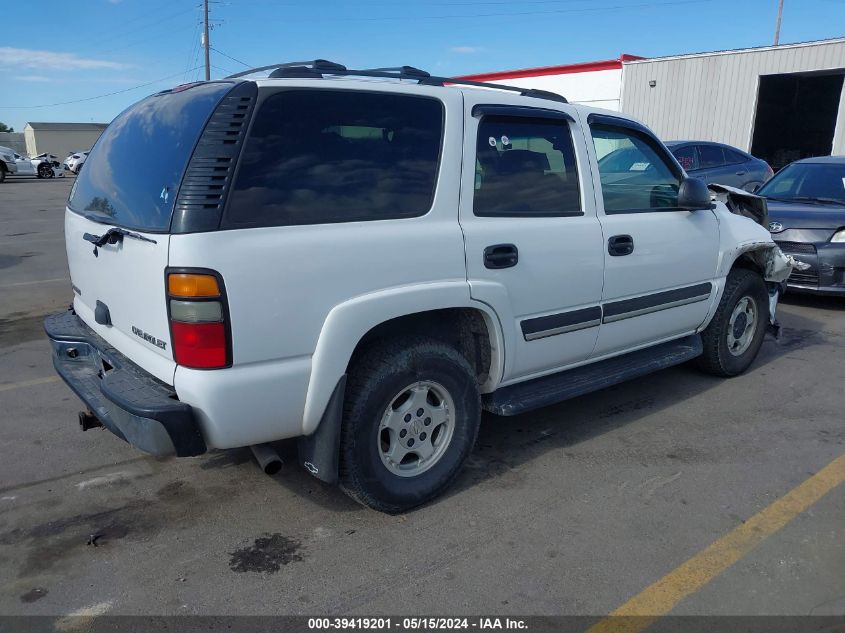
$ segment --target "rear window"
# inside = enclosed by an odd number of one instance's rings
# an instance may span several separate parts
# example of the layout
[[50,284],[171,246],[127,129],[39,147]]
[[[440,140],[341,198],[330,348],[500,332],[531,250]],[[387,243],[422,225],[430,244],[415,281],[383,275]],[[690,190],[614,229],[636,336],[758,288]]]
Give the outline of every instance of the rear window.
[[150,232],[165,232],[169,230],[175,198],[187,163],[206,122],[216,106],[233,85],[227,81],[197,85],[181,91],[164,93],[150,96],[123,112],[108,126],[91,151],[72,189],[68,204],[71,210],[97,221]]
[[257,113],[243,150],[236,180],[228,202],[224,223],[229,228],[277,225],[297,225],[415,217],[428,213],[433,200],[443,133],[443,105],[433,98],[372,92],[291,89],[268,96]]
[[725,164],[724,154],[722,148],[718,146],[706,145],[700,145],[699,148],[700,166],[705,169],[710,168],[720,167]]

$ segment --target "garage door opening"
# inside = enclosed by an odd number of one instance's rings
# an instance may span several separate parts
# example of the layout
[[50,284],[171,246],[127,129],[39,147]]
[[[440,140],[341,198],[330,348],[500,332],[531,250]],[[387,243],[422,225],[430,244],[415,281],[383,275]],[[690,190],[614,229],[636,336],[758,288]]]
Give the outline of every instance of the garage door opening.
[[843,72],[835,74],[813,75],[790,74],[761,76],[751,153],[765,160],[776,170],[795,160],[807,157],[830,155],[843,84]]

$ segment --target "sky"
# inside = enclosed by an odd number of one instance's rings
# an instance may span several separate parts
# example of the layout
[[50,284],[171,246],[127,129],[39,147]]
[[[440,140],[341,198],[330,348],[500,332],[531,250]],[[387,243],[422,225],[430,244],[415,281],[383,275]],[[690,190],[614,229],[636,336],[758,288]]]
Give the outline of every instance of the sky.
[[[212,78],[270,63],[324,58],[357,68],[411,65],[445,76],[618,58],[623,53],[648,57],[770,45],[773,41],[778,0],[214,0],[210,1]],[[128,106],[153,92],[202,77],[200,41],[201,0],[79,0],[75,2],[14,0],[3,4],[4,26],[0,40],[0,120],[22,132],[26,121],[107,122]],[[845,0],[784,0],[781,44],[845,36]]]

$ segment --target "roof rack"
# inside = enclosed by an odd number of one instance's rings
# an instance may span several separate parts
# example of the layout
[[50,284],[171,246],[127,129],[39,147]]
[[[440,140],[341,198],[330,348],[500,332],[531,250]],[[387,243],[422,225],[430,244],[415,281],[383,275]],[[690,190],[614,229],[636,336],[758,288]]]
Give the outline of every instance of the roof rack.
[[523,96],[552,100],[562,103],[568,103],[565,97],[553,92],[501,84],[434,76],[423,70],[410,66],[365,69],[361,70],[348,69],[343,65],[323,59],[310,61],[279,63],[254,68],[230,75],[226,79],[239,78],[259,72],[270,70],[269,78],[321,78],[326,75],[343,76],[385,78],[416,81],[421,85],[439,86],[452,85],[463,85],[516,92]]

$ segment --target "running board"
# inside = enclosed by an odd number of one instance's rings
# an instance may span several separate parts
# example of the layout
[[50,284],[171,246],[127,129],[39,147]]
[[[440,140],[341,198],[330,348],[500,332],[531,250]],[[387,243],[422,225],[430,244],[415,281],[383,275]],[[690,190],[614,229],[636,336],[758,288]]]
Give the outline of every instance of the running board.
[[704,351],[700,336],[696,334],[684,338],[550,375],[502,388],[491,394],[484,396],[483,405],[484,409],[500,416],[512,416],[554,404],[685,362],[698,356]]

